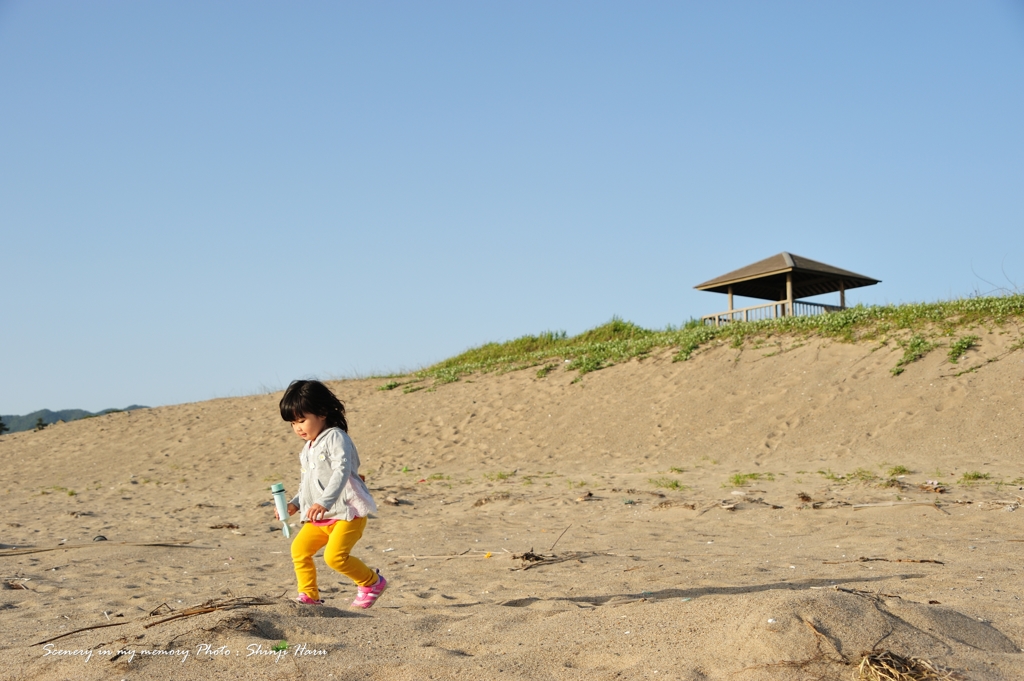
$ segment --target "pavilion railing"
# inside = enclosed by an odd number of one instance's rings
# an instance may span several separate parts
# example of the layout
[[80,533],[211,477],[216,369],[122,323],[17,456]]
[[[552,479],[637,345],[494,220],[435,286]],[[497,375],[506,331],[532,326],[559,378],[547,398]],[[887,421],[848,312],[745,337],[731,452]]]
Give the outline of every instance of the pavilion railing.
[[[786,311],[787,301],[780,301],[771,303],[735,309],[703,316],[702,323],[706,325],[720,326],[734,321],[756,321],[787,316]],[[842,307],[797,300],[793,302],[793,316],[813,316],[842,310]]]

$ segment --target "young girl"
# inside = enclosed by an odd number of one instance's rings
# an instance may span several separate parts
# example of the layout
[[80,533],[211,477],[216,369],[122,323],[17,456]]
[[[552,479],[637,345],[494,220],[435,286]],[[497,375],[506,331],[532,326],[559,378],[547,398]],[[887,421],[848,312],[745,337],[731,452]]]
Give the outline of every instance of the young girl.
[[296,380],[289,385],[279,405],[282,418],[291,423],[295,434],[307,442],[300,454],[301,474],[299,491],[286,507],[289,515],[299,511],[303,526],[290,546],[298,584],[298,603],[321,605],[313,556],[320,548],[325,547],[323,557],[326,564],[354,581],[357,586],[357,595],[351,606],[370,608],[387,586],[385,578],[349,553],[362,535],[369,514],[378,508],[358,473],[359,461],[357,450],[348,435],[344,404],[320,381]]

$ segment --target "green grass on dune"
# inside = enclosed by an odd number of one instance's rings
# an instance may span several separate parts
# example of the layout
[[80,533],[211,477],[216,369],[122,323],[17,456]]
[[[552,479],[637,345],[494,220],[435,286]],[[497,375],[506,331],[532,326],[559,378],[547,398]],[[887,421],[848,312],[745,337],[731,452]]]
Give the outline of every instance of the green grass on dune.
[[[549,331],[500,343],[488,343],[414,373],[419,380],[432,379],[434,385],[449,383],[474,373],[503,372],[539,367],[537,378],[542,378],[561,368],[577,372],[578,376],[635,358],[642,358],[659,349],[675,349],[674,361],[686,361],[697,350],[714,342],[726,342],[739,349],[749,340],[763,339],[778,335],[830,338],[845,342],[868,340],[894,341],[907,351],[893,372],[896,376],[910,364],[940,345],[950,346],[950,360],[955,361],[977,342],[977,336],[962,336],[963,331],[979,327],[998,327],[1024,319],[1024,294],[997,297],[977,297],[938,302],[866,307],[858,306],[843,311],[812,317],[795,317],[729,324],[718,328],[703,326],[699,320],[691,320],[681,327],[669,327],[663,330],[648,330],[616,317],[606,324],[571,337],[563,331]],[[1024,347],[1024,339],[1018,339],[1013,349]],[[960,333],[960,341],[943,341]]]

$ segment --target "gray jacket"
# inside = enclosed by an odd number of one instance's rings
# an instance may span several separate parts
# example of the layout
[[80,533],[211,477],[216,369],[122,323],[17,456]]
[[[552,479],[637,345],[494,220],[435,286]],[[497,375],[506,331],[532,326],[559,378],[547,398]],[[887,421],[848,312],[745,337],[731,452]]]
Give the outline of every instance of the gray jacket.
[[300,507],[300,517],[304,523],[308,509],[316,503],[328,509],[323,518],[350,521],[357,517],[364,517],[377,511],[377,507],[365,484],[358,474],[359,458],[356,448],[347,433],[336,427],[330,427],[321,432],[314,441],[307,443],[300,453],[301,476],[299,490],[290,502]]

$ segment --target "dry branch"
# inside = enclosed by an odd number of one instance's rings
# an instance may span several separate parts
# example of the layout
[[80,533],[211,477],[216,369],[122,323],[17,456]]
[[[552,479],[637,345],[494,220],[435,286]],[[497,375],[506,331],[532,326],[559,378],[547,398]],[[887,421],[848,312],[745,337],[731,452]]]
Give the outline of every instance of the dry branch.
[[67,544],[54,547],[40,548],[32,548],[0,550],[0,557],[24,555],[35,553],[88,547],[107,546],[136,546],[140,547],[203,548],[205,547],[189,546],[192,540],[177,542],[161,542],[147,543],[125,542],[92,542],[84,544]]
[[820,641],[823,641],[828,644],[840,659],[843,664],[849,664],[849,661],[845,655],[833,644],[831,640],[815,627],[813,623],[806,619],[802,620],[811,630],[817,638],[820,652]]
[[932,506],[939,510],[942,510],[936,501],[907,501],[905,502],[883,502],[859,504],[853,505],[853,509],[856,510],[866,508],[891,507],[902,506]]
[[[165,622],[221,610],[229,610],[246,607],[262,605],[273,605],[278,598],[274,600],[258,597],[238,597],[229,599],[219,600],[215,599],[206,602],[199,606],[192,607],[160,620],[143,625],[143,628],[147,629]],[[38,646],[78,633],[95,629],[118,626],[132,623],[138,620],[100,624],[81,628],[35,643],[30,646]],[[162,607],[169,607],[165,602],[150,612],[151,616]]]
[[122,622],[118,623],[111,623],[95,625],[81,628],[32,644],[30,647],[40,645],[60,639],[70,635],[85,631],[102,628],[118,626],[129,624],[129,622]]
[[944,562],[932,559],[893,559],[874,557],[860,557],[855,560],[837,561],[822,561],[823,564],[844,564],[851,563],[874,562],[912,563],[924,564],[924,563],[944,565]]
[[208,613],[223,610],[231,610],[250,606],[271,605],[276,602],[258,597],[239,597],[221,600],[215,599],[208,601],[201,605],[192,607],[160,620],[144,625],[145,629],[170,621]]
[[513,554],[512,558],[523,561],[523,566],[510,568],[513,571],[524,571],[537,567],[596,556],[601,555],[613,555],[605,552],[571,552],[563,555],[551,554],[536,554],[531,551],[520,554]]
[[855,589],[850,589],[834,585],[826,587],[811,586],[810,589],[817,590],[822,590],[826,589],[838,591],[855,595],[867,597],[877,601],[884,598],[903,599],[898,595],[879,592],[873,592]]
[[573,523],[570,523],[559,535],[549,549],[549,551],[553,551],[555,546],[562,537],[571,527]]

